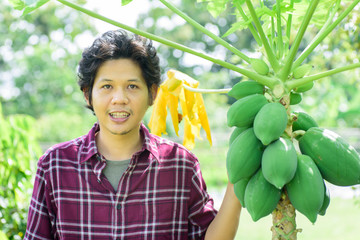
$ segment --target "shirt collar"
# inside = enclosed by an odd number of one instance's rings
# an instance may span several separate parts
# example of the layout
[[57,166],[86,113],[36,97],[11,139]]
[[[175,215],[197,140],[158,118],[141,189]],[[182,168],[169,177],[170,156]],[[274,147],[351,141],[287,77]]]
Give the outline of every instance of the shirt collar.
[[81,148],[79,152],[79,162],[82,163],[83,163],[90,159],[92,156],[97,155],[98,151],[96,146],[95,137],[96,132],[98,132],[100,128],[99,127],[98,123],[95,123],[88,133],[89,134],[84,135],[83,138],[83,143]]
[[[95,137],[96,133],[100,130],[99,124],[95,123],[88,133],[88,134],[83,136],[83,144],[81,149],[79,153],[79,163],[83,163],[90,159],[93,155],[98,155],[98,151],[96,146]],[[142,123],[140,127],[140,131],[142,136],[144,137],[144,141],[142,149],[140,152],[143,152],[144,150],[148,150],[158,162],[159,160],[159,154],[157,142],[154,137],[149,131],[143,123]],[[152,161],[152,158],[148,159]]]
[[140,127],[140,132],[143,134],[144,138],[144,142],[143,146],[142,151],[145,149],[149,151],[158,162],[159,160],[159,150],[157,142],[155,138],[149,131],[143,123],[142,123]]

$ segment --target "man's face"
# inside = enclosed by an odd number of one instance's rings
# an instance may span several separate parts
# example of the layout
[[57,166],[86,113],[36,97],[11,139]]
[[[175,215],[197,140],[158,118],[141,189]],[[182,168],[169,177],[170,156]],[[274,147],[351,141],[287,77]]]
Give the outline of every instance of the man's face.
[[[105,131],[106,134],[123,135],[134,133],[134,134],[138,133],[140,124],[150,104],[151,99],[150,99],[147,85],[142,76],[142,73],[140,67],[130,59],[118,59],[114,60],[109,60],[105,62],[100,66],[96,75],[92,91],[92,105],[100,126],[100,131]],[[156,86],[151,89],[153,98],[156,96]],[[88,99],[87,100],[90,106]]]

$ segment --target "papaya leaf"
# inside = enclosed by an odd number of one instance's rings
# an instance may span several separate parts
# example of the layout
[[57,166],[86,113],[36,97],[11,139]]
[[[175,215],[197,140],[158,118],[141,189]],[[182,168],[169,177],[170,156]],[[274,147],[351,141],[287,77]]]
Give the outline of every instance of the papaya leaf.
[[250,21],[245,22],[243,21],[239,22],[237,22],[233,24],[232,25],[230,29],[228,29],[226,33],[222,36],[223,38],[228,36],[238,30],[242,30],[247,28]]
[[49,1],[50,0],[9,0],[9,1],[13,6],[14,9],[18,10],[23,11],[22,15],[24,16],[24,15],[28,14],[33,11],[37,9]]
[[134,0],[121,0],[121,5],[124,6],[128,4]]
[[9,0],[9,1],[13,7],[14,9],[19,10],[23,10],[26,6],[27,5],[23,2],[25,1],[19,0]]
[[227,4],[230,0],[210,0],[212,1],[206,0],[198,0],[198,2],[208,2],[207,9],[211,15],[215,18],[217,18],[220,14],[226,10]]

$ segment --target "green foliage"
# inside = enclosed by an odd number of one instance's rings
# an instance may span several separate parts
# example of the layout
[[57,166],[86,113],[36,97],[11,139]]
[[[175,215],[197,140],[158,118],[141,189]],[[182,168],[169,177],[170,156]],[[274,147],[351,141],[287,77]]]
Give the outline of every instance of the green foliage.
[[15,9],[24,11],[23,12],[23,15],[25,15],[35,10],[43,5],[49,1],[50,0],[34,0],[30,1],[18,0],[9,0],[9,2],[13,5]]
[[28,205],[32,190],[32,181],[35,170],[35,164],[37,159],[40,155],[41,151],[36,139],[37,134],[34,129],[35,119],[26,115],[12,115],[6,118],[2,114],[0,105],[0,183],[0,229],[2,229],[0,236],[5,234],[10,239],[20,239],[24,236],[26,225]]
[[216,18],[217,17],[226,10],[227,6],[227,3],[231,1],[229,0],[214,0],[210,1],[206,0],[198,0],[198,2],[208,2],[207,9],[212,15],[212,16]]
[[60,110],[52,113],[43,114],[38,120],[37,118],[36,126],[40,134],[39,141],[47,143],[55,143],[67,141],[76,138],[85,134],[89,131],[92,126],[96,121],[96,117],[91,115],[91,113],[81,114],[78,112],[72,112]]
[[[360,108],[358,103],[360,102],[360,83],[359,79],[360,73],[360,68],[354,70],[338,74],[316,82],[314,88],[304,94],[304,99],[298,108],[307,112],[316,119],[320,126],[337,127],[345,127],[360,128]],[[359,33],[360,27],[360,20],[359,9],[349,14],[347,23],[336,29],[336,32],[331,33],[329,37],[325,39],[321,47],[317,48],[311,55],[311,61],[308,62],[314,67],[313,72],[317,73],[324,69],[337,67],[352,62],[359,61],[360,51],[360,37]]]
[[121,0],[122,4],[122,6],[124,6],[128,4],[134,0]]
[[87,35],[93,35],[94,28],[86,17],[77,15],[67,9],[57,9],[54,4],[49,4],[35,12],[20,18],[7,4],[1,4],[0,9],[0,45],[4,47],[0,48],[0,73],[2,77],[0,81],[0,87],[8,89],[0,92],[0,99],[3,103],[4,115],[19,113],[30,115],[38,119],[42,114],[62,109],[82,111],[84,103],[83,97],[76,82],[76,67],[79,60],[80,50],[86,46],[79,46],[77,42]]
[[[30,115],[38,119],[42,118],[41,127],[52,125],[51,131],[47,131],[41,136],[41,140],[53,142],[60,140],[65,141],[73,137],[69,131],[62,131],[60,136],[55,136],[61,129],[65,129],[66,118],[71,119],[75,113],[79,120],[74,126],[80,131],[73,131],[77,133],[84,129],[80,122],[88,119],[89,111],[84,107],[85,103],[84,98],[77,84],[76,67],[81,55],[81,50],[87,46],[83,45],[83,40],[87,37],[93,37],[95,31],[92,23],[86,16],[77,14],[66,8],[57,8],[54,4],[50,3],[31,13],[20,18],[18,12],[13,11],[9,5],[0,4],[0,47],[0,99],[3,104],[3,111],[5,116],[15,114],[23,114]],[[62,112],[62,122],[57,121],[58,125],[53,124],[54,118],[44,117]],[[46,118],[51,122],[44,122]],[[64,133],[70,133],[67,137]]]

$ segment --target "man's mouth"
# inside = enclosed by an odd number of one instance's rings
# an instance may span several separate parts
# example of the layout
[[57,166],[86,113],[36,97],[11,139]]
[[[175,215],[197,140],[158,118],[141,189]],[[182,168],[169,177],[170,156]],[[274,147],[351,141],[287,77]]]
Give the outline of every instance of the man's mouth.
[[127,118],[130,114],[126,112],[111,112],[110,115],[111,117],[119,119],[122,118]]

